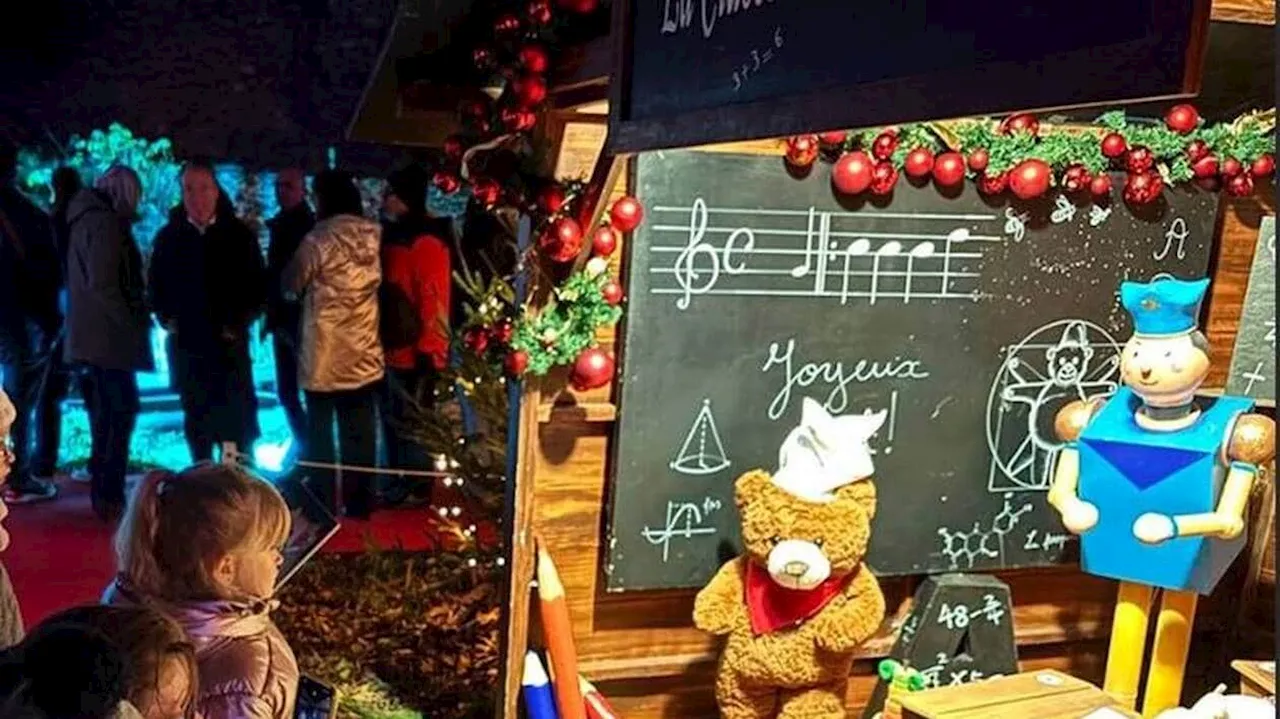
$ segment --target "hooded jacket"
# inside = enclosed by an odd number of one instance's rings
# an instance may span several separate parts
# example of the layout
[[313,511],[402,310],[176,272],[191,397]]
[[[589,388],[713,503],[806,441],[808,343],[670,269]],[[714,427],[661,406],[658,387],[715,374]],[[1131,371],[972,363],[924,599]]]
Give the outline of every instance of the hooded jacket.
[[273,603],[264,601],[249,603],[226,601],[189,602],[178,604],[168,604],[142,598],[120,583],[113,583],[106,591],[102,603],[112,605],[137,605],[145,603],[172,618],[180,624],[195,647],[200,682],[195,711],[204,719],[292,719],[300,674],[294,653],[269,615]]
[[68,304],[64,358],[68,363],[80,363],[108,369],[145,371],[153,368],[149,317],[145,301],[144,278],[141,255],[128,222],[113,209],[109,198],[99,190],[83,189],[72,198],[67,208],[68,244],[66,261]]
[[302,316],[299,349],[299,377],[301,386],[308,392],[332,392],[359,389],[384,377],[384,357],[379,332],[378,292],[381,281],[379,224],[367,219],[351,215],[337,215],[320,222],[304,240],[284,273],[282,284],[286,296],[301,296]]

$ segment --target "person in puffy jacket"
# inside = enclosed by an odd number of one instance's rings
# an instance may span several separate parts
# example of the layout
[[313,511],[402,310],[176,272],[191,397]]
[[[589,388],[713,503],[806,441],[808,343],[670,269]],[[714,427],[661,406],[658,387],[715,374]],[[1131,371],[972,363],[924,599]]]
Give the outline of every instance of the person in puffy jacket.
[[[319,222],[304,240],[282,276],[284,294],[301,298],[302,315],[298,362],[300,383],[306,395],[308,435],[305,444],[306,455],[312,462],[373,467],[376,462],[377,408],[378,394],[385,371],[379,321],[379,288],[381,281],[379,224],[363,216],[362,198],[352,177],[343,171],[322,171],[313,181]],[[341,495],[347,517],[367,518],[372,509],[374,475],[344,471]],[[336,473],[318,469],[311,474],[310,489],[332,509],[337,509]],[[333,437],[336,423],[338,438],[336,452]]]
[[140,482],[116,536],[117,577],[104,593],[103,604],[150,607],[177,621],[194,647],[199,679],[194,712],[204,719],[292,719],[300,675],[294,653],[270,616],[283,548],[291,527],[290,511],[280,494],[268,483],[233,465],[202,463],[178,473],[152,472]]

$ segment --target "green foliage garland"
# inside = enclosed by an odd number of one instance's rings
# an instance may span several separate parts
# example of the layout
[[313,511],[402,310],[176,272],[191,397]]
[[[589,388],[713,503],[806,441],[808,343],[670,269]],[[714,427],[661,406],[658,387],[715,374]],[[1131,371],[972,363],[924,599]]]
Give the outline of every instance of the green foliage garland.
[[528,372],[540,377],[556,366],[571,364],[583,350],[595,345],[597,330],[615,324],[621,316],[621,309],[605,302],[601,290],[609,278],[606,273],[588,263],[588,268],[573,274],[561,285],[555,289],[552,302],[535,312],[527,308],[521,322],[517,326],[511,345],[514,350],[526,353],[528,360]]

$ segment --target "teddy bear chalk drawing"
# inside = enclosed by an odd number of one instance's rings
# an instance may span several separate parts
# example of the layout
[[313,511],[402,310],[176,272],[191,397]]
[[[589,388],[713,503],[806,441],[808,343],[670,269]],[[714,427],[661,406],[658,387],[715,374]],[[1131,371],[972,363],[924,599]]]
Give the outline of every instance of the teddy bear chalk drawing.
[[878,583],[864,563],[876,504],[870,438],[885,423],[885,413],[831,417],[819,402],[805,398],[800,424],[788,434],[779,452],[779,467],[773,474],[760,470],[747,471],[735,481],[735,499],[741,522],[742,554],[724,565],[696,598],[693,621],[703,631],[726,638],[717,674],[716,697],[724,719],[842,719],[849,673],[856,648],[877,631],[884,618],[885,602]]

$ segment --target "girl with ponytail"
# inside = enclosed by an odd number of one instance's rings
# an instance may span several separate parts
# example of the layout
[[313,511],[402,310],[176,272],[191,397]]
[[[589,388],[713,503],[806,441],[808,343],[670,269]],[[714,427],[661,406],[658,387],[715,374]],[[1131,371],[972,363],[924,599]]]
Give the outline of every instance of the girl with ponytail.
[[178,621],[193,644],[201,680],[195,710],[205,719],[288,719],[292,717],[299,675],[294,654],[268,614],[275,605],[272,596],[282,558],[281,553],[292,519],[283,498],[271,485],[235,466],[201,463],[178,473],[152,472],[138,484],[116,537],[117,577],[104,596],[104,604],[151,606]]

